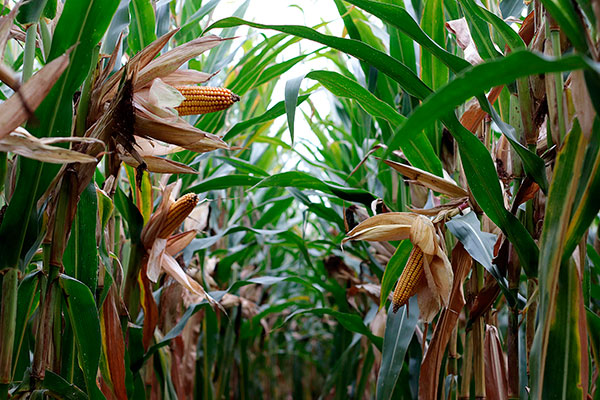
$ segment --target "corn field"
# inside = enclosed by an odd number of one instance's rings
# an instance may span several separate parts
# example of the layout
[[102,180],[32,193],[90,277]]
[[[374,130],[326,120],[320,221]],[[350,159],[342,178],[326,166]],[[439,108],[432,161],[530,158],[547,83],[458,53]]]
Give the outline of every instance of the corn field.
[[297,0],[3,0],[0,11],[0,399],[45,399],[600,399],[600,118],[600,0]]

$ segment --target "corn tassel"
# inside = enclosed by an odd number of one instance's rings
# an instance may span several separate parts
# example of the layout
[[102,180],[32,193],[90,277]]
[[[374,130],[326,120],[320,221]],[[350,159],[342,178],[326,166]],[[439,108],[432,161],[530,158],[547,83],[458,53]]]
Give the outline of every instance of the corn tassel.
[[165,222],[157,238],[168,238],[183,222],[192,211],[198,202],[198,198],[196,194],[192,193],[188,193],[180,198],[170,206],[165,219]]
[[180,116],[190,115],[203,114],[224,110],[228,108],[236,102],[240,100],[240,97],[227,88],[195,86],[180,86],[175,88],[186,98],[176,109]]
[[407,303],[410,297],[411,297],[416,293],[417,285],[424,273],[423,262],[423,252],[419,247],[415,245],[411,253],[403,271],[396,285],[393,296],[393,313],[397,312],[399,308]]

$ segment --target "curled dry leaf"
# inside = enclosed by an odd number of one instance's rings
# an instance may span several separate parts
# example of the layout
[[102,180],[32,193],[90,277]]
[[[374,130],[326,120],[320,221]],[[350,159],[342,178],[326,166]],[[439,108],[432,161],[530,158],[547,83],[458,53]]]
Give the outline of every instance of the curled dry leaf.
[[575,94],[572,99],[576,114],[580,124],[583,134],[588,138],[591,136],[594,122],[596,116],[596,112],[591,100],[587,85],[586,85],[583,71],[579,70],[571,72],[571,91]]
[[24,84],[20,86],[19,90],[8,99],[0,105],[0,138],[7,136],[28,119],[37,108],[49,92],[69,63],[69,55],[66,53],[52,61],[35,74]]
[[89,155],[60,147],[50,146],[51,143],[70,142],[85,142],[90,143],[96,141],[88,138],[38,138],[32,135],[23,128],[18,128],[9,135],[0,138],[0,151],[7,152],[11,152],[29,158],[44,162],[61,164],[74,163],[84,163],[97,162],[97,159]]
[[[141,155],[141,157],[145,163],[148,171],[150,172],[166,174],[198,174],[199,172],[190,167],[185,164],[168,159],[160,157],[148,155]],[[139,167],[141,164],[134,157],[124,152],[119,154],[119,158],[127,164],[135,168]]]
[[436,325],[428,348],[421,365],[421,371],[419,377],[419,399],[431,399],[436,398],[438,389],[439,374],[446,347],[457,324],[460,313],[465,304],[463,289],[463,283],[472,266],[472,259],[464,248],[462,243],[458,242],[452,252],[452,266],[454,270],[454,281],[452,287],[448,308],[443,311]]
[[452,181],[439,177],[428,172],[414,167],[389,160],[384,160],[384,162],[404,176],[414,181],[419,184],[424,186],[437,192],[445,194],[451,197],[457,198],[468,197],[468,192]]
[[0,64],[3,64],[3,60],[5,52],[6,45],[12,30],[13,26],[13,22],[17,12],[19,8],[22,3],[17,1],[17,4],[5,15],[0,16]]
[[484,345],[485,351],[485,372],[486,394],[486,398],[492,400],[502,400],[508,398],[508,385],[507,364],[505,355],[503,351],[497,328],[492,325],[486,325]]
[[445,24],[447,30],[456,36],[457,43],[464,52],[465,59],[470,63],[474,65],[481,63],[483,61],[478,52],[470,32],[466,19],[464,17],[460,19],[448,21]]

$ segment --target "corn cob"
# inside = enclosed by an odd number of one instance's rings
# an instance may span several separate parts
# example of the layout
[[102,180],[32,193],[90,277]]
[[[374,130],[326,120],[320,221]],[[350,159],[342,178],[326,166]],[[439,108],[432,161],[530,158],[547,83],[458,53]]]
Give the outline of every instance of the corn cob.
[[233,93],[228,88],[195,86],[180,86],[175,88],[186,98],[176,109],[180,116],[190,115],[203,114],[224,110],[228,108],[236,102],[240,100],[239,96]]
[[192,193],[188,193],[180,198],[170,206],[165,219],[165,222],[157,238],[168,238],[183,222],[192,211],[197,204],[198,198],[196,194]]
[[415,294],[417,287],[419,281],[423,275],[424,271],[423,266],[423,252],[419,247],[415,245],[411,253],[403,271],[396,285],[393,296],[393,313],[397,312],[399,308],[407,303],[410,297],[411,297]]

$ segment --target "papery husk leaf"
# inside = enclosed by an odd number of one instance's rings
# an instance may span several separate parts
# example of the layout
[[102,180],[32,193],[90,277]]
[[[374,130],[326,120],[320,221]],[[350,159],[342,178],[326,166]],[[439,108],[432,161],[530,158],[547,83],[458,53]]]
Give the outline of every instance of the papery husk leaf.
[[157,107],[164,108],[168,107],[173,108],[177,107],[185,100],[185,96],[178,90],[174,87],[166,83],[159,78],[153,80],[149,90],[148,91],[148,101]]
[[[429,277],[425,280],[421,280],[417,286],[417,290],[416,292],[420,314],[420,317],[423,321],[428,323],[432,321],[435,316],[439,311],[441,307],[440,299],[439,295],[430,288],[428,280],[432,278]],[[427,269],[426,272],[427,277]]]
[[155,240],[162,229],[169,207],[173,201],[171,197],[172,192],[175,191],[176,182],[167,186],[163,191],[161,202],[154,213],[153,213],[148,222],[142,230],[141,236],[141,240],[146,249],[152,248]]
[[139,136],[134,136],[138,150],[139,154],[143,156],[162,156],[178,152],[184,149],[180,147],[175,145],[166,144],[153,140],[146,139]]
[[196,236],[196,230],[190,230],[185,232],[172,236],[167,239],[166,252],[172,256],[174,256],[185,249],[191,242]]
[[19,8],[22,3],[18,1],[9,12],[9,13],[0,17],[0,63],[2,63],[4,58],[5,50],[6,46],[13,24],[14,19]]
[[[129,60],[127,67],[131,70],[138,70],[146,66],[160,51],[167,44],[170,39],[179,29],[175,29],[157,39],[142,50]],[[100,105],[111,99],[116,93],[119,85],[117,85],[121,78],[124,67],[122,67],[118,72],[114,74],[104,83],[101,81],[98,82],[101,86],[95,89],[92,97],[98,99],[97,105]],[[135,85],[133,89],[138,89]]]
[[140,70],[135,86],[136,89],[141,89],[157,77],[166,76],[176,71],[182,65],[189,60],[198,56],[204,52],[214,47],[226,39],[221,38],[215,35],[209,35],[192,40],[170,50],[164,54],[153,60]]
[[[136,104],[136,110],[135,131],[137,136],[150,137],[168,143],[174,144],[196,152],[205,152],[220,149],[227,149],[230,147],[217,136],[200,130],[194,127],[181,118],[163,109],[162,115],[157,115],[158,110],[140,98],[136,98],[143,104]],[[154,108],[151,112],[148,110]]]
[[428,218],[419,215],[419,216],[415,218],[410,228],[410,239],[413,244],[417,246],[427,255],[432,255],[437,254],[437,246],[435,229],[432,223]]
[[200,284],[184,272],[181,267],[173,257],[165,253],[164,252],[162,259],[162,267],[165,272],[188,290],[206,299],[211,305],[219,307],[224,312],[225,312],[224,308],[208,294]]
[[147,276],[150,281],[156,283],[161,272],[162,259],[166,249],[167,239],[156,238],[150,250],[147,266]]
[[[198,174],[199,172],[190,167],[185,164],[170,160],[165,158],[147,155],[141,155],[141,157],[144,161],[149,172],[165,174]],[[130,166],[137,168],[140,164],[135,158],[127,154],[120,154],[119,158]]]
[[349,232],[342,241],[342,243],[352,240],[383,241],[403,240],[409,237],[410,228],[417,214],[401,212],[391,212],[373,216],[362,222]]
[[448,305],[451,290],[454,277],[450,263],[444,252],[438,248],[438,254],[434,256],[428,266],[436,289],[444,306]]
[[189,70],[177,70],[165,76],[161,77],[164,82],[172,86],[189,85],[194,85],[206,82],[212,78],[216,73],[211,74],[200,71],[188,69]]
[[0,105],[0,138],[7,136],[28,119],[37,108],[49,92],[69,63],[69,57],[68,52],[49,63],[29,79],[25,84],[21,85],[18,92],[13,94],[12,96]]

